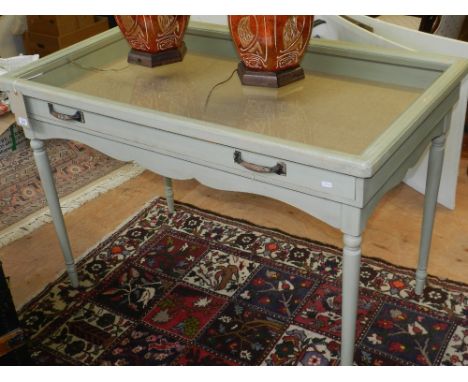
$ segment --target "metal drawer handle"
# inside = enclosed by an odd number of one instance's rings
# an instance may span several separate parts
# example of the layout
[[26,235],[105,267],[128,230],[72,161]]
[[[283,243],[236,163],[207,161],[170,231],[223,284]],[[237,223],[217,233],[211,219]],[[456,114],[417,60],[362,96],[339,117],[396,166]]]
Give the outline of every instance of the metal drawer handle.
[[58,112],[54,110],[54,108],[53,104],[49,103],[48,102],[49,112],[53,117],[54,117],[60,120],[67,121],[76,121],[81,123],[85,123],[83,112],[81,111],[77,111],[72,115],[61,113]]
[[234,162],[240,165],[249,170],[260,173],[272,173],[280,175],[286,175],[286,164],[283,162],[278,162],[275,166],[269,167],[255,164],[244,161],[241,157],[241,152],[236,150],[234,153]]

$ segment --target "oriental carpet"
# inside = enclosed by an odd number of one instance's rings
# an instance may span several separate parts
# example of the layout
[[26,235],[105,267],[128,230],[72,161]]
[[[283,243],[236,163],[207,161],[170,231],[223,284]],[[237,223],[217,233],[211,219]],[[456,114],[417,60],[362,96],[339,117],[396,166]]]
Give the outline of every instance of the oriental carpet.
[[[10,150],[5,144],[0,152],[0,247],[29,233],[45,222],[50,221],[44,193],[29,144],[21,130],[16,130],[16,150]],[[59,197],[64,197],[73,194],[67,201],[62,200],[62,208],[67,212],[77,207],[86,201],[140,173],[141,169],[134,169],[134,165],[127,165],[123,162],[111,158],[81,143],[56,139],[44,141],[50,161]],[[0,138],[3,143],[9,136],[10,132],[8,129]],[[93,189],[85,192],[84,188],[93,182]]]
[[[189,205],[177,203],[175,214],[169,216],[164,199],[156,199],[88,253],[79,263],[80,286],[77,290],[71,287],[65,274],[20,310],[20,320],[29,338],[32,358],[39,365],[339,365],[341,314],[341,249],[198,209]],[[468,365],[468,285],[429,277],[429,285],[420,299],[414,293],[414,271],[363,256],[355,360],[358,365]]]

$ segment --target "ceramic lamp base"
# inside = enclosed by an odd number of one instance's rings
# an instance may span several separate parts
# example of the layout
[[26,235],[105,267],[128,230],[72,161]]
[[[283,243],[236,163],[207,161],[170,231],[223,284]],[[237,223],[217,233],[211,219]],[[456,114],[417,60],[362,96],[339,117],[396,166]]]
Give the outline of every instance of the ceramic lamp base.
[[149,67],[154,67],[168,64],[182,61],[187,49],[184,42],[179,48],[171,49],[157,53],[151,53],[139,51],[132,49],[128,56],[128,62],[132,64],[136,64]]
[[245,66],[243,62],[238,63],[238,75],[242,84],[250,86],[260,86],[265,87],[278,88],[299,80],[305,78],[304,70],[299,66],[294,68],[276,72],[266,72],[250,70]]

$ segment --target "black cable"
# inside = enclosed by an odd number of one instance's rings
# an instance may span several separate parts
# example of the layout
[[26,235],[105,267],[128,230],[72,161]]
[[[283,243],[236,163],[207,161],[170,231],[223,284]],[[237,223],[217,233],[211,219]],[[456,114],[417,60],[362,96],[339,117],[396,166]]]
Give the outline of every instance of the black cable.
[[205,112],[210,98],[215,88],[219,86],[228,82],[238,70],[239,69],[235,69],[227,79],[220,82],[214,85],[211,89],[206,99],[204,107],[205,110]]

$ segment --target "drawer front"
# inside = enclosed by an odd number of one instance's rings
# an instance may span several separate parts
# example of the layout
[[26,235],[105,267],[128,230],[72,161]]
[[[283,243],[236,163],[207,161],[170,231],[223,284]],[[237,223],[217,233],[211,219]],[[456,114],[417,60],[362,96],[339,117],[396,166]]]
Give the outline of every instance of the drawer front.
[[259,181],[334,200],[355,201],[355,177],[309,166],[279,158],[243,150],[239,148],[192,138],[188,136],[169,132],[152,127],[134,124],[94,113],[78,110],[62,105],[52,104],[36,99],[27,99],[27,108],[31,117],[45,120],[64,127],[64,138],[66,138],[66,129],[73,129],[107,138],[165,154],[196,163],[229,172]]

